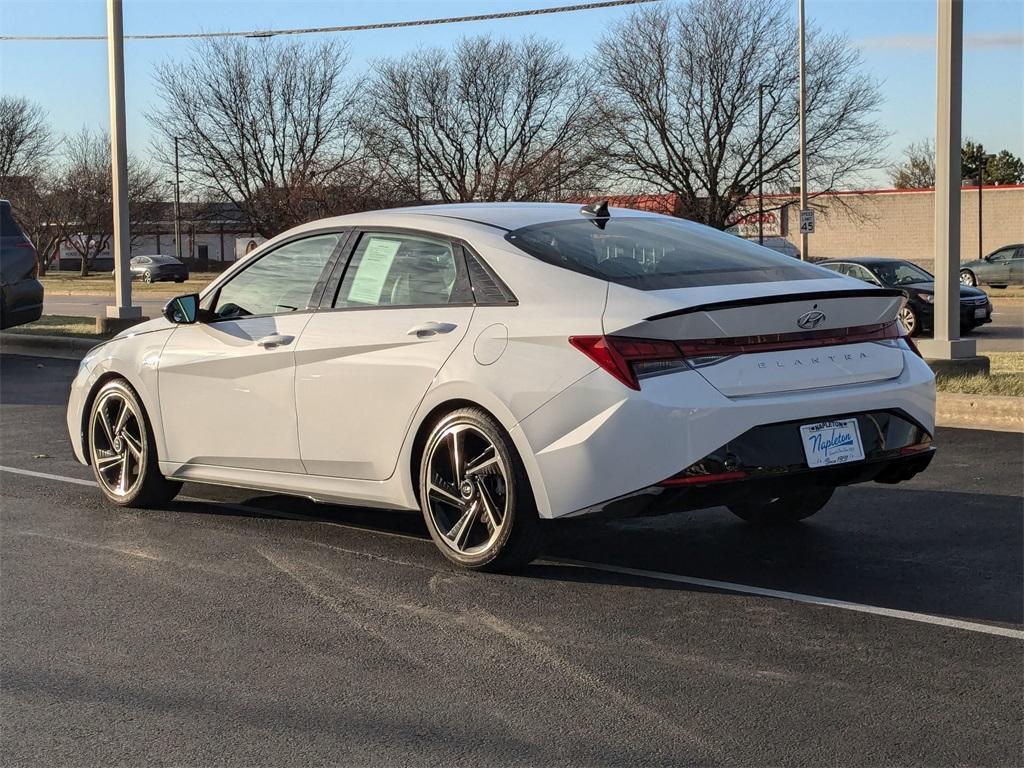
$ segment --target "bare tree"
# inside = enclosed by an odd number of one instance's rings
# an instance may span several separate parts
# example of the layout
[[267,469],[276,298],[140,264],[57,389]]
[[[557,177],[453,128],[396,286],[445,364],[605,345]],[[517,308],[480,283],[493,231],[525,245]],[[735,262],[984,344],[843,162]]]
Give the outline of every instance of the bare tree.
[[[95,256],[107,248],[113,232],[112,212],[113,208],[110,140],[107,134],[96,134],[85,129],[67,141],[66,165],[54,194],[63,196],[66,240],[81,257],[81,276],[87,276]],[[151,169],[144,166],[132,157],[128,159],[128,180],[129,216],[133,222],[142,222],[150,219],[158,198],[159,178]],[[133,227],[136,237],[140,231],[138,227]]]
[[1,96],[0,101],[0,194],[6,194],[10,186],[17,178],[35,175],[53,152],[55,144],[47,121],[48,115],[42,107],[24,98]]
[[919,144],[912,143],[905,148],[903,162],[891,168],[889,174],[894,187],[900,189],[908,189],[931,188],[935,183],[935,148],[931,140],[926,139]]
[[410,198],[450,201],[480,201],[542,199],[563,196],[591,183],[594,167],[592,78],[555,43],[531,38],[517,44],[485,37],[463,39],[452,50],[430,49],[378,63],[364,130],[367,145],[378,152],[396,185]]
[[350,127],[356,111],[356,91],[345,77],[349,59],[346,48],[331,41],[312,46],[298,42],[226,40],[209,40],[194,46],[192,59],[182,63],[166,63],[156,68],[155,82],[163,107],[147,116],[161,139],[163,157],[170,162],[174,137],[178,137],[184,175],[198,191],[235,202],[246,213],[253,229],[266,237],[313,218],[343,211],[350,170],[358,177],[361,173],[359,143]]
[[51,263],[57,254],[61,242],[66,238],[72,200],[55,169],[48,168],[38,172],[10,192],[11,203],[18,221],[35,248],[40,275],[45,275]]
[[[798,76],[797,33],[784,0],[696,0],[686,5],[651,7],[635,12],[601,39],[591,71],[601,73],[602,123],[606,131],[605,153],[607,173],[621,185],[645,188],[653,186],[679,195],[684,215],[722,229],[730,223],[743,198],[756,190],[760,179],[769,191],[783,191],[798,179]],[[862,172],[882,166],[879,150],[885,136],[873,119],[881,100],[876,82],[861,72],[861,56],[846,38],[811,30],[807,38],[807,142],[809,186],[814,194],[829,191],[859,178]],[[763,127],[757,122],[758,90],[765,84]],[[763,172],[759,172],[758,145],[764,146]]]

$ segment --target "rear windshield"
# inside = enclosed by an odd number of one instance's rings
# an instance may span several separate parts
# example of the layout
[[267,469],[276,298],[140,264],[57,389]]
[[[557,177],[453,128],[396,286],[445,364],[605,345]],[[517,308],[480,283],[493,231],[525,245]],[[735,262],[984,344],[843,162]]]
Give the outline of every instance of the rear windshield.
[[807,264],[723,232],[682,220],[650,217],[611,217],[600,227],[595,219],[579,219],[534,225],[511,231],[505,238],[527,253],[545,262],[587,275],[642,290],[648,290],[807,279],[840,278],[835,273]]

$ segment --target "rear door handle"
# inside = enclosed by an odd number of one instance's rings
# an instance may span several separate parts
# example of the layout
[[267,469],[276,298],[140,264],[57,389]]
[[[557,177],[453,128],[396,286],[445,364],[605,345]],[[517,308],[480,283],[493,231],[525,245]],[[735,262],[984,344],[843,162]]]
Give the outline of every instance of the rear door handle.
[[449,323],[441,323],[434,321],[428,321],[412,328],[406,333],[409,335],[414,335],[421,338],[426,337],[433,336],[437,334],[446,334],[456,329],[457,325]]
[[290,335],[274,334],[260,338],[255,342],[257,346],[267,349],[271,349],[290,344],[296,338]]

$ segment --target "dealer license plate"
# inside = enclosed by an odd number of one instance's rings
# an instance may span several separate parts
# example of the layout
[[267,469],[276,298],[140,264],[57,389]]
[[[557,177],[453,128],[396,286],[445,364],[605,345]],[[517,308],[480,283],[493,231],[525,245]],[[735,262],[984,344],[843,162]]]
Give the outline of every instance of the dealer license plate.
[[974,310],[974,318],[982,318],[986,317],[986,308],[978,308]]
[[822,422],[799,426],[807,463],[810,468],[836,465],[864,459],[864,452],[859,432],[857,419],[847,419]]

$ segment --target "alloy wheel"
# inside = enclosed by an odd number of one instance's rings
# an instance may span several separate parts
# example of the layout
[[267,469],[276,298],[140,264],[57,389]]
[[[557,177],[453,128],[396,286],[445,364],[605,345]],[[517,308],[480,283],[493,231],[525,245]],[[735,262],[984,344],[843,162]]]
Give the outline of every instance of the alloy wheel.
[[444,544],[461,555],[478,555],[488,550],[501,535],[508,516],[508,492],[509,470],[491,438],[481,429],[466,423],[452,423],[431,444],[426,458],[427,468],[426,504],[432,521]]
[[960,274],[960,283],[964,285],[972,287],[976,285],[976,281],[972,273],[968,271],[962,271]]
[[121,392],[112,391],[100,394],[100,400],[95,406],[90,427],[92,460],[97,477],[109,494],[118,497],[128,496],[142,481],[146,443],[141,417],[134,405]]
[[917,323],[916,315],[910,307],[904,306],[899,312],[898,316],[905,328],[908,334],[913,334],[916,329]]

